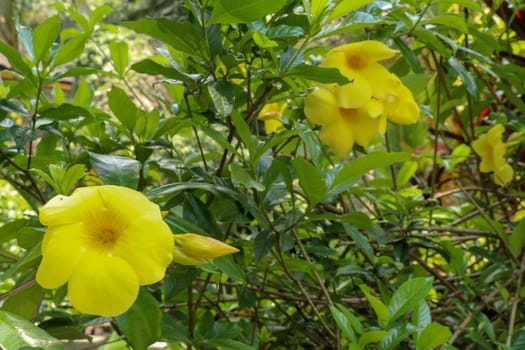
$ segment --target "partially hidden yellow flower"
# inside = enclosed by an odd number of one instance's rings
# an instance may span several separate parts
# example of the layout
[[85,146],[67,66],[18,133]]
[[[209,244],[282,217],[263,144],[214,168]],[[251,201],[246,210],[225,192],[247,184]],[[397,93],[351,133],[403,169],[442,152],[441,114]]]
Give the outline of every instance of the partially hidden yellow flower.
[[163,220],[159,206],[150,201],[141,193],[124,187],[106,185],[80,188],[70,196],[59,195],[51,199],[40,211],[40,222],[48,227],[42,243],[42,261],[37,271],[36,280],[43,288],[54,289],[68,283],[68,297],[73,306],[80,312],[110,317],[121,314],[129,309],[136,299],[141,285],[148,285],[159,281],[164,277],[167,266],[173,261],[173,240],[171,230]]
[[480,171],[485,173],[494,172],[495,178],[494,180],[496,184],[503,185],[510,182],[513,177],[513,170],[512,168],[505,159],[506,145],[502,140],[504,128],[500,123],[491,128],[488,132],[479,136],[476,140],[472,142],[472,147],[477,154],[481,157]]
[[175,244],[173,255],[173,261],[183,265],[199,265],[206,264],[209,259],[216,258],[238,252],[238,249],[213,238],[192,233],[187,233],[185,234],[175,234],[173,237]]
[[270,103],[263,106],[257,117],[258,120],[262,120],[264,122],[265,130],[267,134],[275,133],[279,127],[283,125],[280,118],[283,114],[285,109],[286,109],[286,105],[284,103],[281,107],[278,103],[274,102],[275,103]]
[[387,70],[378,61],[393,57],[397,51],[390,49],[381,42],[373,41],[365,41],[345,45],[335,48],[328,52],[327,56],[321,65],[327,67],[335,67],[352,82],[344,85],[330,84],[319,84],[316,89],[306,97],[304,111],[307,118],[315,124],[321,125],[320,139],[325,144],[329,145],[337,155],[341,156],[349,152],[355,143],[366,147],[375,135],[386,131],[387,120],[400,124],[411,124],[416,122],[419,116],[419,109],[410,90],[404,85],[398,77]]

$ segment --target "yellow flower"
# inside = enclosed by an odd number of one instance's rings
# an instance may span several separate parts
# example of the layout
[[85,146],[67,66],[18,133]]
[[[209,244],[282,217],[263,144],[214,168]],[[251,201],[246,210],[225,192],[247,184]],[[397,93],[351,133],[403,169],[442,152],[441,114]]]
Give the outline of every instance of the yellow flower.
[[209,259],[220,257],[238,252],[239,250],[227,244],[209,237],[187,232],[186,234],[177,234],[173,235],[175,246],[173,256],[173,261],[183,265],[199,265],[207,263]]
[[345,108],[359,108],[366,104],[369,99],[373,97],[382,99],[392,92],[393,85],[391,81],[391,74],[387,69],[377,62],[383,60],[393,57],[398,52],[389,48],[381,42],[369,40],[340,46],[329,51],[321,66],[338,68],[342,74],[352,81],[351,83],[341,86],[336,89],[336,94],[337,106]]
[[365,41],[345,45],[335,48],[328,52],[327,56],[321,65],[327,67],[334,67],[339,69],[341,73],[351,80],[351,83],[342,86],[335,84],[319,84],[317,88],[306,97],[304,111],[307,118],[314,123],[321,125],[320,140],[334,150],[336,154],[341,156],[347,153],[352,149],[354,142],[362,146],[366,147],[374,136],[379,132],[383,134],[386,130],[387,120],[400,124],[411,124],[416,122],[419,115],[419,109],[410,90],[402,83],[400,79],[377,62],[394,56],[397,51],[390,49],[382,43],[377,41]]
[[306,98],[304,112],[308,119],[317,124],[321,125],[320,139],[325,144],[331,147],[337,155],[342,156],[346,154],[352,149],[354,142],[364,147],[368,145],[371,139],[380,131],[384,132],[386,125],[385,119],[380,115],[381,106],[378,106],[371,100],[360,109],[346,108],[342,108],[337,106],[335,94],[327,88],[321,87],[311,93]]
[[140,286],[155,283],[164,277],[166,268],[172,260],[173,240],[171,230],[162,219],[160,208],[139,192],[123,187],[105,185],[77,189],[71,196],[55,196],[40,210],[40,220],[43,225],[48,226],[42,245],[42,260],[36,275],[37,282],[44,288],[53,289],[68,283],[68,297],[74,307],[83,313],[105,316],[115,316],[127,311],[136,299]]
[[511,181],[513,177],[513,169],[507,162],[504,157],[506,150],[506,145],[502,140],[502,135],[504,131],[504,127],[499,123],[491,128],[488,132],[479,136],[478,139],[472,142],[472,147],[477,154],[481,157],[480,171],[485,173],[490,172],[494,172],[496,184],[503,185]]
[[262,108],[257,117],[258,120],[262,120],[264,122],[265,130],[267,134],[275,133],[280,126],[282,126],[282,122],[279,118],[283,115],[285,108],[286,110],[286,105],[280,106],[277,102],[267,104]]

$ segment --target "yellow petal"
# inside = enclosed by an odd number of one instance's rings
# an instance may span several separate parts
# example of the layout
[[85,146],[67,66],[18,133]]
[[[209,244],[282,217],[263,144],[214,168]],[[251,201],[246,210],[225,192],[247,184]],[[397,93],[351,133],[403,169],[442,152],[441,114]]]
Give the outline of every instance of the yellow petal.
[[372,96],[378,99],[383,99],[390,95],[397,93],[400,85],[402,85],[401,81],[397,77],[391,73],[383,66],[377,63],[372,63],[364,68],[360,71],[360,75],[369,82],[372,89]]
[[265,132],[268,134],[274,133],[284,124],[278,119],[266,119],[265,121],[264,119]]
[[353,146],[354,142],[354,135],[353,131],[348,123],[347,124],[344,120],[340,120],[330,124],[323,126],[320,132],[320,138],[323,144],[325,144],[332,148],[335,154],[339,156],[343,156],[349,153]]
[[263,106],[257,117],[257,119],[262,120],[279,118],[281,115],[281,110],[279,104],[274,102],[275,103],[270,103]]
[[138,296],[139,288],[139,282],[137,276],[129,264],[120,258],[107,255],[102,255],[88,252],[82,257],[70,278],[68,286],[68,296],[73,306],[81,313],[97,315],[109,317],[120,315],[129,309]]
[[343,108],[357,108],[361,107],[367,103],[372,96],[372,86],[369,80],[360,75],[356,75],[352,82],[348,84],[342,86],[338,86],[335,91],[337,106]]
[[369,118],[366,114],[362,113],[354,113],[350,116],[346,116],[346,120],[351,126],[355,138],[355,142],[360,145],[364,147],[368,146],[372,138],[376,136],[379,130],[380,126],[380,118]]
[[91,190],[95,190],[100,199],[104,208],[106,208],[114,213],[119,213],[121,221],[131,221],[139,217],[150,216],[156,219],[162,219],[159,206],[151,201],[143,194],[137,191],[125,187],[109,185],[104,186],[86,187],[79,189],[84,191]]
[[513,171],[512,167],[508,164],[504,164],[503,166],[499,168],[494,172],[495,176],[495,183],[499,185],[503,185],[508,183],[512,181],[513,177]]
[[474,150],[479,156],[483,158],[487,156],[490,152],[490,146],[487,141],[487,136],[484,134],[479,136],[476,140],[471,143],[471,145]]
[[304,112],[307,118],[313,123],[321,125],[325,125],[334,121],[338,116],[338,109],[335,96],[331,90],[321,87],[306,95],[305,102]]
[[85,188],[76,189],[71,196],[67,196],[59,195],[54,197],[42,207],[39,214],[39,218],[42,224],[46,226],[57,225],[61,225],[73,223],[81,221],[86,217],[86,212],[93,210],[98,210],[100,203],[99,199],[96,195],[96,191],[86,191]]
[[197,258],[208,259],[215,258],[235,253],[239,251],[238,249],[218,240],[209,237],[191,233],[185,234],[177,234],[172,236],[175,242],[186,255]]
[[344,52],[347,57],[358,56],[369,62],[376,62],[387,59],[392,58],[399,51],[388,48],[384,43],[377,41],[372,40],[368,40],[344,45],[338,47],[330,51],[327,55],[329,55],[340,51]]
[[79,259],[81,252],[81,244],[80,240],[82,227],[82,224],[78,223],[76,224],[66,225],[50,228],[46,231],[42,248],[43,258],[36,275],[36,279],[39,285],[45,288],[52,289],[57,288],[65,284],[70,277]]
[[387,96],[384,98],[386,114],[389,120],[395,123],[405,125],[417,122],[420,112],[419,108],[416,103],[412,93],[394,74],[391,74],[393,80],[397,82],[397,90],[394,92],[386,92]]
[[112,253],[117,256],[128,262],[138,276],[140,286],[157,282],[163,278],[167,267],[172,262],[172,249],[173,243],[172,232],[166,223],[160,219],[156,219],[149,217],[141,217],[129,222],[129,226],[123,228],[119,241]]

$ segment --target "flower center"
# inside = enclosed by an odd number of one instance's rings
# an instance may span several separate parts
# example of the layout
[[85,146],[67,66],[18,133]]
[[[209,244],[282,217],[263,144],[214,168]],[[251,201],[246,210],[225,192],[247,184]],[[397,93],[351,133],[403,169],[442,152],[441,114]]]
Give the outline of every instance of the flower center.
[[363,60],[361,55],[355,53],[351,53],[346,55],[346,60],[349,67],[355,70],[357,70],[361,69],[364,65],[365,62]]
[[114,244],[118,238],[118,234],[117,233],[114,229],[110,228],[105,228],[95,233],[93,238],[99,245],[108,247],[114,245]]

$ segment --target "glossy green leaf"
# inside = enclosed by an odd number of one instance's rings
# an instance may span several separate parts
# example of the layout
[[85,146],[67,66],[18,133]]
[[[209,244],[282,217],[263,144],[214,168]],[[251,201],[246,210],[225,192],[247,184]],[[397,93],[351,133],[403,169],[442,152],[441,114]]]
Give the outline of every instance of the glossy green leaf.
[[357,342],[357,338],[352,325],[352,321],[346,317],[346,315],[337,307],[330,305],[329,308],[332,316],[336,322],[339,328],[343,333],[343,335],[347,337],[351,342]]
[[518,257],[522,251],[522,250],[525,245],[525,219],[521,219],[517,225],[514,228],[510,237],[509,241],[509,245],[511,249],[514,256]]
[[219,339],[214,339],[206,341],[206,343],[212,346],[217,347],[222,349],[237,350],[255,350],[256,348],[247,344],[232,339],[228,339],[218,338]]
[[33,77],[31,69],[18,51],[6,43],[0,40],[0,51],[7,59],[12,66],[26,77],[32,81]]
[[379,342],[384,338],[391,335],[391,332],[382,330],[370,330],[365,333],[360,337],[359,341],[359,345],[364,348],[365,347],[369,344],[373,344]]
[[329,17],[328,16],[328,21],[335,20],[333,19],[339,18],[346,15],[351,12],[356,10],[361,7],[366,5],[374,0],[341,0],[332,11]]
[[267,15],[276,12],[284,6],[287,0],[254,0],[250,1],[236,0],[215,0],[214,6],[210,20],[210,23],[220,23],[227,24],[251,22],[262,18]]
[[55,66],[59,66],[72,61],[80,56],[84,51],[85,45],[87,41],[88,37],[84,34],[80,34],[75,37],[70,39],[66,42],[61,45],[58,50],[55,57]]
[[227,276],[238,282],[244,282],[246,279],[246,274],[242,267],[237,264],[232,256],[224,256],[219,258],[213,259],[210,264],[215,267]]
[[467,90],[471,95],[476,96],[477,92],[477,86],[473,76],[458,59],[452,56],[448,59],[448,63],[452,68],[453,70],[457,72],[461,80],[465,86]]
[[58,15],[50,17],[45,20],[36,27],[33,33],[33,43],[35,59],[35,62],[40,62],[44,56],[51,47],[52,44],[57,40],[60,29],[60,19]]
[[339,186],[345,186],[345,184],[367,173],[368,171],[379,168],[384,168],[396,163],[406,161],[410,156],[410,154],[405,152],[394,152],[376,151],[353,160],[342,168],[337,174],[331,185],[331,189],[332,191]]
[[116,321],[119,327],[126,336],[128,343],[132,346],[134,350],[146,350],[148,346],[160,339],[161,331],[161,323],[162,313],[158,302],[145,288],[141,288],[138,298],[129,310],[123,314],[116,317]]
[[62,121],[78,118],[84,117],[84,118],[88,117],[92,117],[91,113],[87,109],[67,103],[65,103],[56,107],[52,107],[47,109],[43,109],[41,112],[41,117],[53,120]]
[[368,286],[362,284],[358,285],[372,307],[377,317],[379,325],[383,328],[385,328],[388,321],[389,313],[386,305],[379,299],[372,294],[372,292]]
[[9,346],[9,349],[24,349],[41,348],[47,350],[64,350],[64,344],[55,338],[52,337],[44,331],[31,323],[20,317],[5,311],[0,310],[0,345]]
[[44,290],[36,283],[24,289],[19,292],[13,294],[6,299],[4,301],[1,308],[4,311],[9,312],[13,314],[21,317],[29,321],[31,321],[37,313],[40,306],[41,300]]
[[253,177],[249,174],[247,170],[244,169],[235,163],[231,163],[228,167],[231,175],[231,179],[234,185],[238,186],[241,185],[247,189],[253,189],[257,191],[265,191],[265,186],[253,179]]
[[449,28],[454,29],[462,33],[467,33],[468,29],[464,17],[453,14],[447,14],[441,15],[433,16],[420,22],[423,24],[437,24],[445,26]]
[[111,41],[109,44],[110,53],[113,64],[118,73],[121,75],[125,72],[128,64],[128,46],[126,42],[120,41]]
[[137,160],[130,158],[121,156],[97,154],[89,151],[90,162],[97,175],[103,180],[105,184],[122,186],[134,189],[138,188],[140,168],[140,164]]
[[221,80],[208,85],[208,91],[215,107],[220,116],[224,117],[228,116],[232,112],[235,98],[234,88],[232,84],[226,81]]
[[393,294],[388,306],[389,324],[391,324],[406,313],[415,307],[428,296],[432,288],[432,278],[417,277],[409,280],[402,284]]
[[326,184],[322,175],[319,170],[312,164],[303,158],[297,158],[291,161],[296,171],[296,175],[299,180],[299,184],[309,202],[309,206],[314,206],[324,198],[326,194]]
[[367,238],[360,232],[351,225],[347,223],[343,223],[343,227],[344,227],[346,232],[350,235],[356,244],[364,254],[365,254],[369,261],[374,261],[375,257],[373,248]]
[[137,117],[138,109],[124,90],[114,85],[111,90],[107,93],[108,99],[108,104],[110,108],[113,113],[124,126],[129,130],[133,130],[136,122]]
[[446,343],[452,334],[448,327],[447,327],[435,322],[432,322],[425,328],[418,338],[416,350],[431,350],[437,348],[442,345]]
[[294,67],[288,71],[286,75],[288,76],[310,80],[322,83],[335,83],[340,85],[344,85],[352,82],[341,73],[338,68],[316,66],[305,64],[301,64]]

